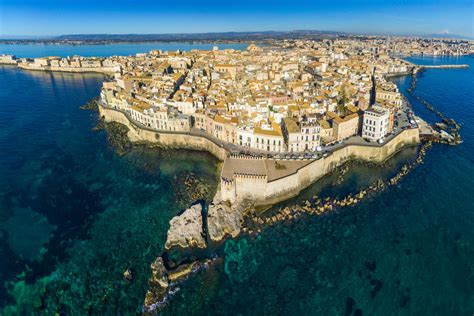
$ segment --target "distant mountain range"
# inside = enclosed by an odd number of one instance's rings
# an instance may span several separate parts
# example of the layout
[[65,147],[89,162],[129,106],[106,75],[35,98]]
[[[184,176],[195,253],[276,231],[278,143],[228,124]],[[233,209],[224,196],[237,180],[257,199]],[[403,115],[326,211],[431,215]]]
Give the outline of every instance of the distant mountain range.
[[255,40],[277,38],[321,37],[323,36],[330,37],[347,35],[344,32],[308,30],[296,30],[294,31],[273,31],[251,32],[220,32],[198,33],[155,34],[81,34],[63,35],[55,37],[56,40],[68,41],[170,41],[209,40]]
[[[342,32],[334,31],[310,30],[294,30],[292,31],[270,31],[232,32],[218,32],[196,33],[155,34],[72,34],[56,36],[22,36],[6,35],[0,36],[0,40],[10,42],[19,41],[50,42],[89,42],[93,43],[112,42],[142,42],[161,41],[165,42],[176,41],[244,41],[293,38],[312,38],[314,39],[339,37],[364,36]],[[432,38],[463,39],[473,39],[466,36],[448,33],[440,33],[417,37]]]

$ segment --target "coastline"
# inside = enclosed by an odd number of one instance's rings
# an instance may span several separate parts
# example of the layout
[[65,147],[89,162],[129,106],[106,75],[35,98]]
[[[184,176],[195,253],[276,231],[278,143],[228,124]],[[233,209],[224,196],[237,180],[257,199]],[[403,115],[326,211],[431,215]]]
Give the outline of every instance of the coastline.
[[[276,179],[271,179],[267,176],[261,177],[256,174],[240,174],[235,180],[235,187],[229,187],[229,182],[223,179],[215,199],[219,201],[228,200],[232,203],[240,204],[247,200],[252,200],[255,206],[275,204],[295,196],[302,190],[339,166],[352,159],[358,159],[368,161],[384,162],[407,145],[416,145],[420,143],[419,132],[418,128],[403,130],[382,145],[373,143],[361,144],[345,144],[332,152],[328,156],[317,159],[308,159],[306,165],[299,167],[294,171]],[[106,107],[99,102],[99,114],[107,122],[117,122],[129,127],[128,136],[131,142],[140,143],[146,142],[157,146],[173,148],[182,148],[207,151],[224,163],[221,172],[221,177],[223,178],[227,162],[233,158],[222,142],[218,142],[208,135],[194,135],[190,133],[183,133],[160,131],[139,125],[128,117],[125,112]],[[250,164],[259,163],[263,158],[244,157],[245,161]],[[282,163],[293,163],[289,159],[265,159],[265,160],[278,161]],[[239,192],[238,197],[235,192]]]

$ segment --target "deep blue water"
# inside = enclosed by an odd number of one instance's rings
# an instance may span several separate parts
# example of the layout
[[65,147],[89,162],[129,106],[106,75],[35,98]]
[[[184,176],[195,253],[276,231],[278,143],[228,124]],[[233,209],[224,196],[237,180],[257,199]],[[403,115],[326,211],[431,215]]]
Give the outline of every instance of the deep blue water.
[[217,44],[195,43],[168,43],[150,42],[152,43],[122,44],[96,45],[66,45],[62,44],[58,45],[42,44],[17,44],[13,45],[5,44],[0,44],[0,54],[15,54],[18,58],[29,57],[34,58],[34,57],[57,56],[64,57],[76,55],[85,56],[100,56],[104,57],[116,55],[133,55],[137,53],[145,53],[155,49],[160,49],[166,51],[175,51],[179,49],[184,51],[188,51],[194,49],[209,50],[216,46],[220,49],[224,49],[229,48],[241,50],[246,48],[248,44],[241,43],[237,44]]
[[[125,314],[139,311],[146,290],[150,264],[161,251],[170,219],[191,201],[189,197],[182,197],[181,179],[190,174],[216,187],[216,163],[208,154],[193,152],[174,152],[137,148],[120,158],[108,144],[105,132],[90,131],[97,121],[96,114],[78,108],[99,92],[102,76],[93,75],[29,72],[6,66],[0,68],[0,278],[0,314],[63,313]],[[172,299],[165,315],[211,314],[396,315],[470,315],[474,312],[474,171],[473,167],[474,135],[473,57],[442,59],[439,63],[470,63],[470,69],[431,69],[419,74],[417,93],[463,125],[460,131],[465,143],[456,147],[436,145],[427,153],[425,161],[396,186],[355,206],[325,217],[310,217],[264,230],[256,239],[242,238],[226,243],[224,262],[191,278]],[[396,171],[397,166],[415,156],[415,148],[410,148],[397,155],[386,168],[357,167],[346,175],[344,183],[336,185],[331,177],[312,186],[304,194],[334,195],[350,191]],[[436,121],[434,117],[411,97],[416,112],[428,120]],[[131,283],[124,281],[122,274],[128,267],[134,271],[135,279]],[[394,79],[404,92],[410,84],[410,77]],[[424,58],[413,62],[429,62]]]

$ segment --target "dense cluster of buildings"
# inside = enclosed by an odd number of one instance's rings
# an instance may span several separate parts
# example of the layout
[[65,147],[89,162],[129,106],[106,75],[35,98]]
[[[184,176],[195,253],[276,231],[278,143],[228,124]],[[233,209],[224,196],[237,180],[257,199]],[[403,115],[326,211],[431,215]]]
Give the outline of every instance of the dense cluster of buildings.
[[[385,80],[385,74],[407,72],[410,68],[410,64],[376,48],[379,46],[352,40],[297,41],[297,47],[289,49],[282,47],[259,47],[251,44],[245,51],[213,49],[209,51],[171,52],[153,51],[128,57],[116,57],[112,59],[119,70],[115,72],[114,79],[104,83],[101,96],[105,104],[128,113],[132,119],[147,127],[163,131],[188,132],[193,129],[202,131],[222,141],[251,149],[273,152],[301,152],[318,150],[320,146],[342,141],[356,135],[361,135],[371,141],[378,141],[392,132],[395,113],[402,106],[402,97],[395,84]],[[375,117],[366,122],[365,117],[374,112],[381,113],[386,123],[382,131],[373,132],[366,125],[375,121]]]
[[50,57],[18,60],[12,55],[0,55],[0,63],[15,63],[22,68],[43,70],[92,71],[110,73],[114,79],[105,81],[100,95],[104,105],[124,111],[135,121],[142,125],[159,131],[178,132],[199,131],[222,141],[253,150],[283,153],[291,152],[298,153],[319,150],[321,146],[343,141],[357,135],[370,142],[380,142],[396,128],[397,114],[403,106],[403,99],[395,84],[385,79],[392,74],[410,73],[415,66],[395,56],[402,54],[464,54],[472,52],[472,43],[462,41],[438,41],[421,39],[368,37],[363,39],[309,40],[283,40],[261,47],[251,44],[246,50],[220,49],[167,52],[157,50],[132,56],[116,56],[104,58],[86,58],[77,56],[64,58]]
[[[442,56],[457,56],[473,54],[474,52],[474,41],[461,39],[437,38],[404,37],[390,36],[386,37],[374,36],[361,36],[360,38],[356,39],[372,50],[383,52],[389,52],[392,54],[397,54],[406,56],[415,55]],[[306,45],[304,41],[286,40],[282,46],[289,47],[297,47],[302,45]]]

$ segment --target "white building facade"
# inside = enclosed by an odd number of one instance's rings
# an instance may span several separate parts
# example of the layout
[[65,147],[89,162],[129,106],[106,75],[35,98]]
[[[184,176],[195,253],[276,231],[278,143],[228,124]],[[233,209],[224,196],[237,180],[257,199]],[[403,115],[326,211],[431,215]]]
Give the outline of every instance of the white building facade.
[[362,137],[370,141],[375,142],[382,140],[388,133],[389,129],[389,111],[381,107],[377,106],[373,106],[364,112],[362,130]]

